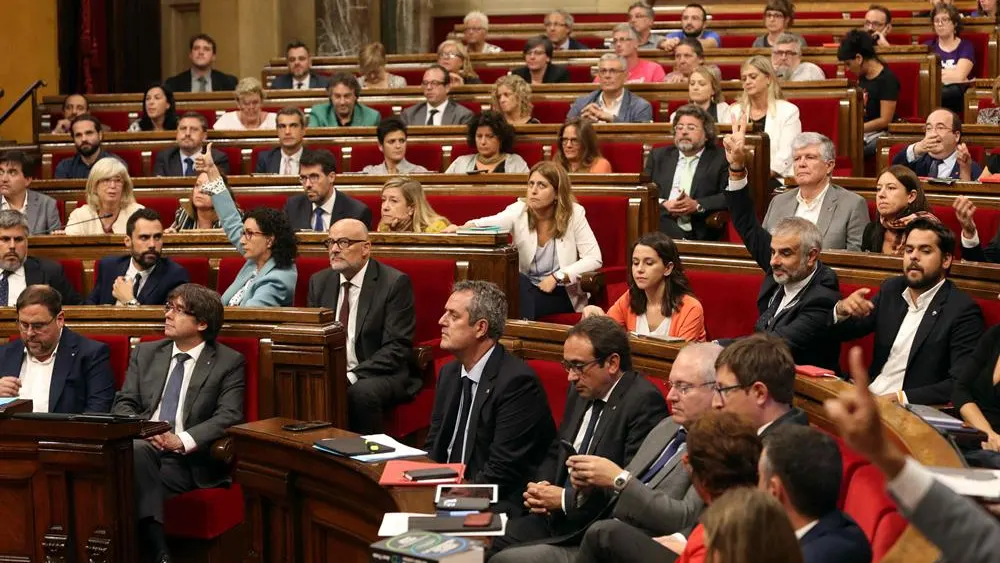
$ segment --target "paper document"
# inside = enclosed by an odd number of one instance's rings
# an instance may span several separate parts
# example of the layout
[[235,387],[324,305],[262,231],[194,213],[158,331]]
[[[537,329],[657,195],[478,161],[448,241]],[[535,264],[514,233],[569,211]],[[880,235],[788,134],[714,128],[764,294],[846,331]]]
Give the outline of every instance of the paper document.
[[[437,514],[404,513],[391,513],[384,513],[383,521],[378,532],[378,537],[393,537],[407,532],[410,517],[433,517]],[[500,514],[501,522],[501,528],[499,531],[485,532],[464,532],[460,534],[452,534],[464,537],[504,536],[508,519],[507,514]]]
[[956,493],[964,496],[988,499],[1000,499],[1000,470],[940,467],[928,467],[937,481],[951,489]]

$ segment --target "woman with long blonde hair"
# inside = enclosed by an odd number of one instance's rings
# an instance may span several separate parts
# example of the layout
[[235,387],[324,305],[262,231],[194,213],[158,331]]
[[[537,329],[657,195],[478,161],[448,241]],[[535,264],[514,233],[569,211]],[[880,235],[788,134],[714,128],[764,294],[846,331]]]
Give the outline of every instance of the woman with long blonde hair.
[[465,84],[482,84],[481,80],[473,68],[469,54],[465,46],[461,42],[453,40],[446,40],[439,45],[437,52],[438,64],[448,70],[452,86],[457,86]]
[[382,188],[381,197],[381,217],[377,230],[381,232],[398,232],[439,233],[450,225],[450,221],[436,212],[427,201],[420,182],[407,176],[397,176],[387,181]]
[[767,57],[757,55],[750,58],[742,65],[740,73],[743,91],[738,98],[736,104],[730,107],[731,120],[734,124],[742,120],[748,122],[748,132],[766,132],[770,140],[772,177],[779,178],[793,175],[792,139],[802,131],[799,109],[793,104],[784,100],[772,63]]
[[97,161],[91,169],[86,184],[86,203],[74,210],[67,219],[65,235],[125,234],[128,218],[136,211],[145,207],[135,201],[132,181],[125,165],[115,157],[106,157]]

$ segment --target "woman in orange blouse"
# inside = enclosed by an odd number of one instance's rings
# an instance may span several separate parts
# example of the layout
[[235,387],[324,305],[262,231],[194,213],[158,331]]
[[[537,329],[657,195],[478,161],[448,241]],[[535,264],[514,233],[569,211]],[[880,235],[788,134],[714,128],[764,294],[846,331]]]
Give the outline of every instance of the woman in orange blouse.
[[[629,291],[621,296],[605,313],[629,331],[644,335],[681,339],[687,341],[701,342],[706,340],[703,307],[693,294],[683,268],[677,247],[670,237],[660,232],[653,232],[641,236],[633,246],[631,254],[632,262],[629,278]],[[583,312],[584,316],[605,314],[598,306],[587,306]]]
[[558,136],[558,146],[555,158],[569,173],[582,173],[607,174],[612,172],[611,163],[601,155],[598,138],[589,120],[578,118],[567,120],[561,127]]

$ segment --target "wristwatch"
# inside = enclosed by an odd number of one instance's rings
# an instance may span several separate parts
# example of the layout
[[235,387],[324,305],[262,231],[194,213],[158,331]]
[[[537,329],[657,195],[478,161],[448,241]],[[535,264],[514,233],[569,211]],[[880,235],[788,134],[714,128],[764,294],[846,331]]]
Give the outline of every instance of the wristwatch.
[[613,484],[614,490],[619,493],[626,487],[632,476],[630,472],[626,470],[624,470],[614,479]]
[[696,209],[696,213],[701,214],[705,212],[705,210],[703,206],[699,203],[698,202]]
[[564,272],[557,271],[552,274],[559,284],[565,284],[569,283],[570,279],[568,275]]
[[138,301],[134,298],[132,299],[131,299],[124,304],[127,306],[138,306],[140,305]]

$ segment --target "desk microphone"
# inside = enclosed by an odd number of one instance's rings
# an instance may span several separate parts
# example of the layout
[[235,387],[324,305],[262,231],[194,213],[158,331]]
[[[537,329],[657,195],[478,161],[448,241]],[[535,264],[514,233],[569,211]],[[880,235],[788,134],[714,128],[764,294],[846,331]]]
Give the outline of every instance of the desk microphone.
[[[64,230],[70,226],[74,226],[91,222],[97,220],[113,217],[113,213],[109,212],[92,218],[82,220],[75,222],[66,224],[66,225],[60,228]],[[49,229],[39,234],[51,234],[52,231],[61,229]]]

